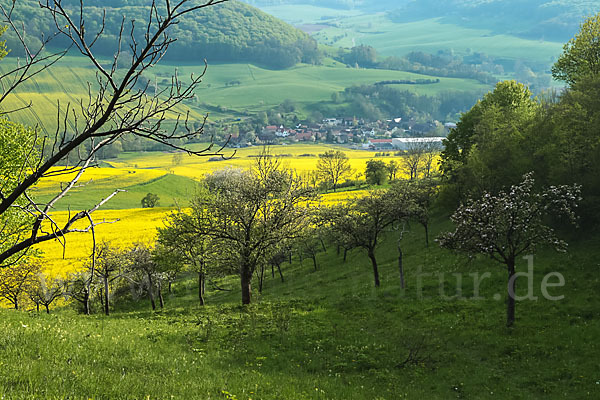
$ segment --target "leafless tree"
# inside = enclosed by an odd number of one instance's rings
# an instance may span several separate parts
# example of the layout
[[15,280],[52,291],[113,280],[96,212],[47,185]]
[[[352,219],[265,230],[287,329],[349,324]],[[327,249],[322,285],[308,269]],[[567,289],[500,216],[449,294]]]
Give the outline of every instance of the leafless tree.
[[125,252],[116,248],[107,242],[102,242],[97,249],[97,259],[94,271],[95,276],[101,279],[102,283],[101,289],[103,298],[102,301],[104,308],[105,316],[110,314],[110,284],[117,279],[121,278],[126,265],[125,256]]
[[[70,214],[66,222],[60,224],[49,214],[55,206],[78,183],[86,169],[94,165],[96,155],[100,150],[127,135],[149,139],[195,156],[220,155],[223,148],[214,149],[212,144],[201,150],[192,150],[179,144],[202,134],[206,118],[199,124],[193,124],[182,104],[192,98],[206,71],[206,65],[198,76],[192,75],[185,84],[175,73],[171,80],[171,84],[157,91],[149,90],[149,82],[143,83],[143,74],[158,63],[176,39],[169,36],[169,28],[175,25],[181,16],[228,0],[206,0],[201,4],[191,0],[163,1],[152,0],[148,17],[144,24],[123,17],[113,59],[108,65],[97,58],[93,49],[106,28],[103,21],[96,33],[87,30],[85,7],[82,0],[75,8],[68,8],[62,0],[40,0],[39,5],[51,18],[54,24],[55,34],[43,39],[39,48],[33,49],[28,46],[24,21],[16,21],[14,9],[22,3],[13,1],[8,5],[0,5],[0,12],[4,17],[4,23],[12,29],[23,47],[26,57],[14,68],[0,76],[0,103],[15,92],[19,86],[55,64],[72,48],[88,61],[96,76],[96,82],[88,82],[86,98],[75,104],[56,103],[57,128],[51,135],[34,130],[31,147],[13,172],[14,184],[0,186],[0,217],[16,208],[31,220],[23,229],[6,240],[0,248],[0,266],[16,265],[21,257],[34,245],[50,240],[58,240],[65,246],[65,235],[72,232],[94,232],[94,227],[107,221],[95,221],[91,215],[117,193],[118,189],[89,209]],[[32,187],[45,178],[62,175],[68,180],[50,201],[42,204],[35,201],[30,194]],[[57,35],[70,41],[70,48],[55,52],[49,51],[49,43]],[[86,219],[89,225],[83,229],[75,228],[75,222]]]

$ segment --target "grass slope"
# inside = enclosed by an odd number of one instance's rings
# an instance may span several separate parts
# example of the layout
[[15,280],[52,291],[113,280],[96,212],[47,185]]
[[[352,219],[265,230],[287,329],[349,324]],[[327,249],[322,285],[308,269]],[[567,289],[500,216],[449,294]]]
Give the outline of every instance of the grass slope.
[[[249,64],[210,64],[203,82],[196,91],[197,99],[182,105],[181,111],[190,111],[190,120],[201,121],[203,116],[210,111],[211,120],[270,109],[288,99],[297,102],[302,112],[320,102],[331,100],[331,95],[353,85],[370,84],[385,80],[401,80],[430,79],[432,77],[398,71],[353,69],[329,59],[321,67],[301,64],[286,70],[272,70]],[[49,71],[43,72],[21,86],[16,94],[6,99],[2,105],[4,110],[20,109],[31,101],[33,107],[11,114],[11,118],[30,126],[37,126],[50,133],[56,130],[57,100],[64,107],[69,103],[77,107],[80,101],[87,99],[87,82],[95,82],[95,76],[82,57],[70,56],[62,60]],[[152,95],[156,83],[160,91],[170,84],[172,76],[177,69],[179,78],[185,81],[192,73],[197,75],[203,71],[204,65],[179,63],[175,64],[162,64],[153,68],[146,77],[153,83],[149,88]],[[448,78],[440,78],[440,83],[431,85],[397,85],[395,87],[430,95],[453,89],[463,91],[484,89],[488,87],[472,80]],[[7,57],[0,64],[0,72],[6,72],[17,63],[15,58]],[[240,81],[239,85],[231,86],[226,84],[233,81]]]
[[382,54],[386,56],[401,56],[413,51],[421,51],[435,54],[439,50],[453,50],[461,54],[466,53],[468,48],[473,52],[481,52],[495,57],[514,60],[521,59],[537,63],[548,64],[561,54],[563,44],[556,42],[524,39],[509,35],[495,33],[491,31],[461,27],[460,25],[443,23],[438,19],[430,19],[404,23],[394,23],[383,15],[372,14],[348,18],[342,21],[335,27],[325,29],[316,34],[315,38],[321,42],[336,46],[350,47],[354,44],[367,44],[373,46]]
[[[565,295],[562,301],[521,301],[517,306],[517,325],[509,330],[504,327],[504,302],[493,299],[495,294],[504,292],[506,273],[487,259],[464,260],[434,246],[425,248],[421,229],[415,225],[403,241],[408,287],[402,293],[397,280],[395,240],[392,234],[377,251],[382,267],[382,288],[374,290],[367,256],[356,250],[344,264],[333,248],[319,256],[320,267],[316,272],[307,260],[284,265],[285,282],[268,277],[262,296],[255,293],[255,305],[239,307],[238,281],[230,277],[218,283],[232,292],[210,291],[207,307],[198,307],[193,278],[178,281],[164,311],[149,312],[147,301],[119,303],[111,317],[82,317],[67,309],[48,315],[1,310],[0,345],[3,353],[0,375],[0,394],[11,399],[39,398],[146,399],[336,399],[467,398],[597,398],[600,394],[598,337],[600,333],[597,264],[600,253],[596,237],[578,240],[566,255],[543,252],[535,258],[534,291],[540,297],[540,281],[547,272],[556,271],[565,275],[566,287],[550,289],[553,295]],[[468,273],[489,271],[492,276],[481,284],[479,300],[473,299],[473,285]],[[455,295],[456,273],[463,273],[462,298],[442,298],[439,283],[445,281],[445,295]],[[420,348],[419,362],[402,365],[411,349]],[[449,227],[445,218],[438,218],[433,227],[434,234]],[[423,271],[423,291],[418,294],[418,270]]]

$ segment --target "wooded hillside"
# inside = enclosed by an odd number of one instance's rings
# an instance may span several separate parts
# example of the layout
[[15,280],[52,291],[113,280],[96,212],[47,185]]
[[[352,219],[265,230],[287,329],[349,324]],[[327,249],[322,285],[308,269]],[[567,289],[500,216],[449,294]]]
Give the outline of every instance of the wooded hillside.
[[[182,18],[180,24],[174,27],[170,33],[173,37],[177,37],[177,43],[171,47],[166,58],[173,61],[199,62],[206,58],[209,62],[228,61],[257,63],[273,68],[287,68],[300,62],[319,63],[320,57],[316,42],[303,32],[253,7],[238,1],[233,0],[220,5],[199,10],[192,15],[187,15]],[[102,36],[95,45],[97,54],[112,57],[123,16],[127,16],[125,32],[129,31],[131,24],[130,20],[145,21],[150,11],[149,0],[93,0],[85,2],[86,27],[89,35],[95,35],[101,26],[103,9],[106,9],[106,27]],[[53,24],[35,2],[19,2],[15,10],[16,16],[15,20],[26,21],[27,32],[29,40],[36,42],[43,34],[46,38],[55,31]],[[13,49],[21,48],[12,34],[7,32],[8,48]],[[55,46],[60,47],[65,45],[64,38],[57,38],[51,43]],[[79,1],[67,0],[65,4],[79,4]],[[139,36],[144,33],[144,29],[138,29]],[[14,49],[12,55],[21,55]]]

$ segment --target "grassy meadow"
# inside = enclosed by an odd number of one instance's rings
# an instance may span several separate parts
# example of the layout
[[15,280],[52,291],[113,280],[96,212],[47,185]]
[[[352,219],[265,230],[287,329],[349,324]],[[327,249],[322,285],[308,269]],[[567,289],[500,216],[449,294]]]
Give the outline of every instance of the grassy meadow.
[[[2,351],[0,374],[0,396],[9,399],[313,399],[447,399],[451,398],[502,399],[566,398],[591,399],[600,397],[600,350],[596,340],[600,334],[597,265],[598,237],[582,238],[564,255],[543,251],[535,258],[534,293],[539,299],[517,303],[517,323],[513,329],[504,328],[505,304],[496,295],[505,291],[505,273],[497,264],[480,257],[469,261],[435,246],[425,247],[422,229],[415,224],[402,240],[408,289],[400,290],[397,274],[395,233],[390,233],[377,252],[381,266],[382,288],[374,290],[369,260],[363,252],[355,249],[344,263],[333,247],[318,255],[319,267],[315,272],[311,261],[294,258],[292,264],[283,264],[285,283],[268,275],[262,295],[254,288],[254,305],[239,307],[239,283],[234,277],[218,280],[219,287],[232,291],[209,289],[205,308],[198,305],[194,277],[182,277],[175,285],[164,310],[152,312],[146,300],[117,302],[112,317],[78,315],[68,306],[49,315],[0,310],[0,347]],[[540,282],[550,270],[564,274],[566,286],[550,289],[553,296],[565,295],[562,301],[549,301],[540,296]],[[478,299],[474,299],[472,273],[490,272],[491,278],[482,281]],[[445,215],[434,218],[433,235],[450,227]],[[464,278],[459,296],[456,273]],[[519,280],[518,288],[525,290],[527,285]],[[517,268],[526,270],[524,259]]]
[[382,56],[402,56],[414,50],[434,54],[441,50],[451,50],[459,54],[465,54],[469,52],[480,52],[496,58],[511,60],[525,60],[539,64],[551,64],[562,52],[562,43],[549,41],[524,39],[508,34],[500,34],[491,30],[477,29],[462,27],[459,20],[456,24],[445,23],[436,18],[402,23],[393,22],[383,13],[366,13],[355,10],[339,10],[313,6],[297,5],[276,5],[262,8],[266,12],[297,26],[308,24],[320,25],[320,30],[312,35],[317,41],[328,46],[349,48],[362,44],[373,46]]

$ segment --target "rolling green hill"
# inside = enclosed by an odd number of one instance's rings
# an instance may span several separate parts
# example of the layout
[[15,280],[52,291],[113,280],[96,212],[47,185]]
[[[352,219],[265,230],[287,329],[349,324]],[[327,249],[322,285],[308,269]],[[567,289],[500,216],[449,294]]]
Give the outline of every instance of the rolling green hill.
[[[118,297],[111,317],[77,315],[70,307],[47,314],[0,309],[0,345],[4,367],[0,373],[0,394],[8,399],[61,398],[122,399],[258,399],[373,400],[474,398],[478,399],[549,398],[597,398],[600,394],[598,371],[600,323],[598,312],[597,236],[576,242],[565,256],[545,251],[536,257],[532,287],[537,300],[524,300],[517,303],[517,323],[511,330],[504,327],[505,303],[493,296],[506,290],[505,272],[489,259],[465,260],[435,246],[426,249],[421,228],[414,226],[403,240],[407,290],[400,290],[396,261],[396,237],[392,232],[378,250],[383,287],[374,289],[367,256],[359,251],[352,252],[345,263],[332,246],[318,256],[319,266],[316,272],[309,260],[283,264],[284,283],[268,274],[262,295],[254,287],[255,305],[239,307],[239,283],[234,277],[217,280],[220,290],[208,285],[207,306],[199,307],[194,276],[182,276],[166,299],[166,308],[152,313],[146,298]],[[566,286],[551,288],[551,295],[565,295],[562,301],[549,301],[540,296],[540,282],[548,272],[560,272],[565,278]],[[478,298],[474,298],[473,274],[489,272],[489,278],[482,280]],[[432,226],[434,234],[451,227],[440,216]],[[524,277],[518,279],[522,293],[528,289]],[[457,275],[463,277],[461,292],[457,292]],[[525,260],[518,267],[525,270]]]
[[[277,71],[249,64],[210,64],[203,82],[196,93],[197,99],[183,105],[183,110],[189,110],[191,119],[198,121],[209,111],[211,120],[234,116],[241,116],[266,110],[278,105],[288,98],[298,104],[300,114],[307,113],[324,101],[330,101],[332,94],[354,85],[371,85],[379,81],[428,79],[432,77],[407,72],[369,69],[353,69],[332,60],[327,60],[320,66],[301,64],[289,69]],[[13,119],[31,126],[41,127],[48,132],[54,132],[56,125],[56,102],[76,104],[87,97],[87,81],[95,82],[95,76],[82,57],[69,56],[51,69],[40,74],[20,87],[16,94],[6,99],[1,106],[6,110],[19,108],[32,101],[33,107],[10,115]],[[449,78],[441,78],[439,83],[427,85],[395,85],[396,88],[431,96],[450,91],[484,91],[490,87],[473,80]],[[199,74],[205,66],[192,63],[160,63],[145,78],[157,84],[159,90],[170,84],[172,75],[178,70],[178,76],[185,80],[192,73]],[[14,58],[8,57],[0,61],[0,71],[6,71],[17,63]],[[152,83],[149,90],[155,90]]]

